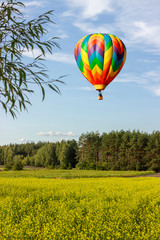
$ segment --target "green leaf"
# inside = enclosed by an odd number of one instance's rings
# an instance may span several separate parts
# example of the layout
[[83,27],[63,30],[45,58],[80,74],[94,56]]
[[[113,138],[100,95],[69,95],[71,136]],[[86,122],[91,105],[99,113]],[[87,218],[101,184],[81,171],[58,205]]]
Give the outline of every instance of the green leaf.
[[[41,88],[42,94],[42,100],[46,99],[45,98],[45,88],[48,87],[55,92],[60,93],[59,89],[55,83],[62,83],[62,80],[52,82],[54,81],[48,81],[49,77],[47,68],[45,64],[46,60],[43,56],[45,56],[47,52],[52,53],[52,47],[59,47],[59,44],[57,43],[58,37],[53,37],[49,40],[47,40],[47,34],[48,24],[54,23],[51,17],[53,13],[53,9],[41,15],[37,18],[28,21],[23,14],[24,3],[13,0],[7,0],[0,3],[0,8],[1,12],[0,17],[0,67],[0,76],[1,80],[0,95],[0,101],[3,108],[5,112],[10,112],[13,118],[15,118],[17,111],[27,110],[27,104],[31,104],[29,97],[29,94],[33,93],[35,88],[32,88],[33,84],[35,84]],[[25,56],[24,51],[33,51],[39,49],[41,53],[40,55],[32,59],[27,57],[27,62]]]
[[51,89],[59,94],[60,94],[60,91],[58,87],[56,86],[53,87],[51,84],[48,84],[48,85]]
[[43,94],[42,101],[45,99],[45,91],[42,85],[41,84],[42,96]]

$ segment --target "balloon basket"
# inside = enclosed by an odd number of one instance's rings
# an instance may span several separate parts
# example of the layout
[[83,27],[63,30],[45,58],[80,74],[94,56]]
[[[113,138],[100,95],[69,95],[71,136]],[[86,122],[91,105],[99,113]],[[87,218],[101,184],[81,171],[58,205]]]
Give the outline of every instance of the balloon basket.
[[98,98],[98,100],[103,100],[103,97],[101,92],[100,91]]

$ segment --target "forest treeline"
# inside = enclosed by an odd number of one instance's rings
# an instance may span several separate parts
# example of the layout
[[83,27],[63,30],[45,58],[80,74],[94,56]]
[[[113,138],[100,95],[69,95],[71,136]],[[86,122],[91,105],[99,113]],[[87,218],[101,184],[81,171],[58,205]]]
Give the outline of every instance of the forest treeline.
[[25,166],[30,166],[54,168],[69,169],[73,168],[84,169],[111,170],[153,170],[157,172],[160,171],[160,131],[155,131],[150,134],[138,131],[113,131],[109,133],[104,133],[100,135],[99,132],[89,132],[82,134],[79,138],[78,142],[74,140],[70,140],[53,143],[49,142],[42,142],[34,143],[34,142],[22,144],[13,144],[0,146],[0,164],[3,165],[12,164],[16,162],[20,162]]

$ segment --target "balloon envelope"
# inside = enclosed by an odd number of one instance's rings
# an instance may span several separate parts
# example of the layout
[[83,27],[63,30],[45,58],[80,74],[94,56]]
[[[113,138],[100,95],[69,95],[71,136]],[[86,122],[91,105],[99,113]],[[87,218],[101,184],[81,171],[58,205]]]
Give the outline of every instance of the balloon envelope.
[[79,40],[76,45],[74,53],[77,64],[79,68],[82,73],[90,83],[94,86],[96,90],[100,91],[105,89],[108,84],[116,77],[122,68],[125,62],[126,56],[126,49],[124,43],[117,37],[113,35],[109,34],[103,34],[94,34],[88,35]]

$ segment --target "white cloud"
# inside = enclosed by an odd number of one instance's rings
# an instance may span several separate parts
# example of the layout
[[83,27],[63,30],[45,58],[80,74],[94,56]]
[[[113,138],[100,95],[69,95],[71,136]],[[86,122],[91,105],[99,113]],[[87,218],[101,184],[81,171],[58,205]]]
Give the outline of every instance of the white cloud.
[[147,59],[138,59],[138,62],[151,63],[157,63],[158,61],[157,60]]
[[[125,30],[122,26],[121,29],[125,34],[125,40],[124,40],[128,46],[135,47],[139,46],[140,49],[146,51],[150,51],[152,48],[155,52],[155,48],[158,49],[160,48],[160,43],[159,39],[160,35],[160,27],[151,22],[147,22],[147,20],[141,21],[137,21],[128,21],[127,24],[125,22]],[[123,25],[123,22],[120,23]]]
[[132,73],[127,73],[123,74],[119,74],[121,75],[117,77],[114,81],[114,82],[127,83],[135,83],[139,84],[144,85],[148,83],[148,79],[147,79],[143,76],[141,75],[137,76],[136,74]]
[[95,32],[98,33],[113,33],[114,30],[112,26],[108,24],[104,24],[96,26],[95,23],[87,22],[83,23],[85,22],[76,21],[74,24],[74,26],[79,28],[82,31],[88,34],[95,33]]
[[[72,54],[62,53],[55,53],[51,54],[47,53],[45,57],[46,60],[49,60],[57,62],[61,62],[71,64],[75,64],[74,56]],[[25,56],[31,58],[39,56],[41,53],[42,52],[38,49],[33,50],[35,51],[27,51],[27,50],[22,54]]]
[[24,5],[27,7],[31,7],[35,6],[40,7],[44,6],[44,2],[38,1],[29,1],[31,2],[27,1],[29,2],[24,2]]
[[135,75],[137,74],[130,72],[132,73],[125,73],[119,74],[121,75],[117,77],[114,81],[127,83],[131,82],[135,82],[136,83],[145,85],[150,84],[154,85],[155,84],[160,83],[160,70],[158,67],[157,69],[150,71],[144,72],[138,75]]
[[144,73],[142,77],[146,78],[147,79],[149,80],[147,81],[154,82],[160,82],[160,69],[159,71],[157,70],[158,71],[153,70],[151,71],[147,71],[149,72]]
[[26,138],[21,138],[20,140],[19,138],[19,142],[23,143],[28,141],[27,140]]
[[23,138],[19,139],[19,142],[24,143],[33,142],[30,140],[25,139],[27,138]]
[[[118,36],[123,40],[127,47],[137,48],[142,50],[160,54],[160,23],[160,4],[159,0],[140,0],[123,0],[119,1],[115,0],[87,0],[89,1],[83,0],[79,1],[75,0],[64,0],[65,3],[68,4],[69,11],[65,11],[64,15],[68,16],[72,15],[75,19],[72,24],[82,31],[86,33],[100,32],[104,32],[114,34]],[[103,21],[101,21],[101,17],[103,14]]]
[[92,86],[86,87],[88,86],[82,87],[76,87],[72,88],[72,90],[85,91],[93,91],[96,89],[90,84]]
[[65,39],[70,37],[68,35],[64,33],[60,33],[59,35],[58,33],[58,37],[61,39]]
[[154,94],[154,95],[159,96],[160,96],[160,85],[156,85],[154,86],[149,86],[145,88]]
[[74,56],[70,54],[64,53],[53,53],[52,55],[50,54],[46,54],[46,59],[49,60],[53,61],[66,63],[71,64],[75,64]]
[[75,135],[72,131],[66,132],[62,132],[56,131],[58,132],[47,131],[49,132],[40,132],[36,134],[39,136],[47,136],[62,137],[76,137],[76,133]]
[[160,73],[159,75],[160,69],[158,68],[155,70],[154,70],[142,73],[138,75],[137,75],[134,73],[121,74],[120,77],[116,77],[118,78],[114,80],[115,82],[124,83],[135,83],[139,85],[145,89],[146,89],[151,92],[156,96],[160,96]]
[[68,17],[73,16],[73,15],[72,11],[69,10],[64,12],[61,14],[61,17]]
[[160,17],[159,13],[160,9],[160,5],[159,0],[153,0],[155,1],[149,0],[130,0],[132,1],[124,0],[120,0],[116,6],[115,4],[115,11],[117,11],[117,15],[115,15],[115,19],[114,24],[125,36],[127,43],[128,44],[134,46],[137,44],[141,44],[140,48],[146,48],[147,45],[150,49],[154,47],[158,48],[160,45],[159,41],[160,31],[159,20],[160,22]]
[[[57,32],[58,33],[56,33],[59,38],[60,42],[61,40],[62,39],[66,39],[70,37],[68,36],[70,35],[66,34],[66,31],[61,29],[60,29],[58,25],[56,25],[57,30],[56,28]],[[51,31],[52,31],[52,29],[48,30]],[[51,25],[51,27],[52,27],[52,26]]]
[[94,87],[80,87],[79,90],[89,91],[93,91]]
[[[69,6],[70,10],[71,8],[73,12],[77,12],[78,11],[80,17],[84,19],[93,18],[98,15],[104,12],[112,12],[113,10],[112,5],[112,1],[110,0],[98,0],[98,2],[97,4],[97,0],[83,0],[79,1],[75,0],[65,0],[62,2],[66,2]],[[69,12],[71,15],[71,10]]]

